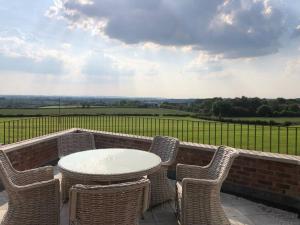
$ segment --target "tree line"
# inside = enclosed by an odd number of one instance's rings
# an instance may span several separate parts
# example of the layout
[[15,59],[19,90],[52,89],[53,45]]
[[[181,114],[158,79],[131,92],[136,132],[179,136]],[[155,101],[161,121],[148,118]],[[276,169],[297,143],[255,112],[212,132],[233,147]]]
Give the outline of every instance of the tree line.
[[296,117],[300,116],[300,99],[290,99],[278,98],[274,99],[248,98],[244,96],[240,98],[220,98],[200,99],[196,99],[190,103],[179,103],[181,104],[167,102],[163,102],[160,107],[166,108],[183,110],[192,112],[196,113],[201,116],[212,116],[221,118],[226,117]]

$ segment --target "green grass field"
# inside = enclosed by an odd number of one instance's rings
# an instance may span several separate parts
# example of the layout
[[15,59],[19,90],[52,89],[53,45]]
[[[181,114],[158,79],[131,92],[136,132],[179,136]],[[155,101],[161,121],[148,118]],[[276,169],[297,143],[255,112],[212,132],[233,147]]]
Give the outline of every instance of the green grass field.
[[238,124],[214,122],[201,120],[187,119],[180,117],[164,117],[124,116],[105,116],[73,116],[51,117],[27,118],[3,123],[0,122],[0,142],[10,143],[66,129],[75,127],[82,128],[146,136],[165,135],[177,137],[182,141],[186,141],[200,143],[216,145],[224,144],[230,146],[244,149],[261,150],[267,152],[272,152],[296,155],[300,155],[300,128],[292,127],[286,127]]
[[280,123],[290,122],[295,123],[299,123],[300,125],[300,117],[276,117],[278,118],[272,117],[235,117],[233,118],[229,117],[224,118],[227,119],[240,120],[257,121],[265,121],[267,122],[272,121]]
[[126,108],[102,107],[80,108],[74,108],[60,108],[60,112],[58,108],[48,108],[26,109],[0,109],[0,116],[21,116],[19,115],[27,116],[31,116],[46,115],[44,116],[53,115],[58,115],[59,113],[62,115],[92,115],[107,114],[111,115],[115,114],[119,115],[123,114],[128,115],[140,114],[141,115],[180,115],[190,115],[191,113],[183,111],[169,109],[155,108]]

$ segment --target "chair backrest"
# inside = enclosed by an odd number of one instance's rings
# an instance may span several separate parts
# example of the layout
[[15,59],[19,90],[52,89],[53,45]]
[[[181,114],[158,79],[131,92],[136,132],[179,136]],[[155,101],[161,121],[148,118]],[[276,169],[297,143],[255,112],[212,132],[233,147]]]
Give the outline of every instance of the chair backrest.
[[69,133],[71,134],[66,134],[58,138],[58,154],[60,158],[69,154],[77,152],[91,149],[95,149],[95,147],[94,136],[90,133]]
[[160,157],[163,163],[168,161],[171,163],[173,163],[176,159],[177,154],[179,146],[179,140],[175,138],[171,137],[163,136],[158,136],[154,137],[150,148],[150,152],[154,153]]
[[2,150],[0,150],[0,160],[2,164],[3,170],[5,170],[5,173],[8,177],[13,182],[17,184],[16,177],[16,172],[11,163],[5,152]]
[[2,183],[2,185],[3,183],[5,190],[9,182],[9,178],[5,167],[6,167],[2,160],[0,162],[0,175]]
[[1,181],[8,196],[10,202],[11,201],[16,201],[19,195],[15,187],[16,187],[14,182],[16,177],[7,167],[3,162],[1,159],[0,164],[0,175]]
[[109,185],[99,185],[95,186],[91,185],[76,185],[71,188],[70,193],[70,224],[91,225],[138,225],[141,214],[148,208],[148,199],[150,187],[150,181],[147,179],[143,179],[139,181]]
[[228,174],[232,164],[235,158],[239,155],[239,151],[233,148],[222,146],[220,146],[216,151],[209,165],[209,175],[210,179],[217,179],[221,182],[223,182],[226,178]]

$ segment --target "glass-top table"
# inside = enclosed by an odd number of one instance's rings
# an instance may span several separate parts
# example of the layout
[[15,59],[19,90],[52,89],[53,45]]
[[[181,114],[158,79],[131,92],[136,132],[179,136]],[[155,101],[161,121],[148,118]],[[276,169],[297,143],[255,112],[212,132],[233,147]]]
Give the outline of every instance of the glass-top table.
[[159,170],[161,163],[161,157],[149,152],[133,149],[109,148],[111,149],[98,149],[79,152],[68,155],[60,159],[58,163],[58,167],[62,174],[62,186],[65,192],[65,198],[67,198],[69,188],[75,184],[102,184],[124,182],[132,180],[136,180],[142,178],[143,176],[151,174]]
[[160,167],[161,161],[160,157],[152,153],[144,151],[131,149],[117,149],[113,148],[111,149],[101,149],[91,150],[74,153],[64,157],[58,161],[58,165],[59,169],[63,172],[65,171],[71,173],[78,174],[81,176],[101,176],[101,181],[104,176],[108,178],[104,180],[110,181],[115,179],[113,178],[121,176],[127,179],[127,177],[132,178],[136,178],[137,174],[142,174],[140,176],[148,175],[151,171],[156,172],[154,171]]

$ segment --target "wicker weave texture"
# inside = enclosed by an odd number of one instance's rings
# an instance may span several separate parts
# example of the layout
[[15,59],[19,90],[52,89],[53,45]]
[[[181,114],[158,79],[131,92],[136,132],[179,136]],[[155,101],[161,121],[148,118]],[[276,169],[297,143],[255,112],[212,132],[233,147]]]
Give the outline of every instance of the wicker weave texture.
[[222,146],[221,145],[215,153],[213,158],[209,165],[204,167],[189,165],[178,164],[176,173],[177,177],[176,191],[177,193],[177,208],[180,219],[182,225],[190,225],[194,224],[201,225],[226,225],[230,223],[225,214],[220,201],[220,190],[223,182],[226,178],[228,174],[234,159],[238,156],[239,152],[235,149]]
[[0,151],[0,174],[2,182],[8,195],[9,200],[8,209],[2,220],[1,225],[59,225],[59,212],[60,208],[59,181],[58,179],[53,179],[53,167],[44,167],[20,172],[14,169],[6,155],[3,151]]
[[87,150],[95,149],[95,144],[93,135],[90,133],[69,133],[71,134],[66,134],[58,138],[58,153],[60,158],[67,155],[77,152]]
[[85,185],[76,185],[71,188],[70,193],[70,224],[73,225],[139,225],[139,220],[143,212],[145,212],[148,207],[148,201],[150,185],[150,180],[144,179],[140,181],[117,184],[100,186],[100,185],[95,186]]
[[173,199],[175,195],[173,187],[168,179],[167,174],[168,166],[172,165],[175,162],[179,146],[179,142],[176,138],[164,136],[156,136],[153,140],[152,144],[150,148],[150,152],[157,154],[161,158],[162,162],[162,166],[161,166],[160,170],[148,176],[151,182],[151,200],[150,205],[153,206],[160,204]]
[[[81,151],[95,149],[95,144],[93,135],[90,133],[69,133],[71,134],[66,134],[58,138],[58,154],[60,158],[67,155]],[[62,179],[62,183],[61,187],[62,193],[62,199],[64,203],[68,198],[69,194],[69,190],[72,185],[78,184],[75,178],[75,180],[68,176],[63,176]]]

